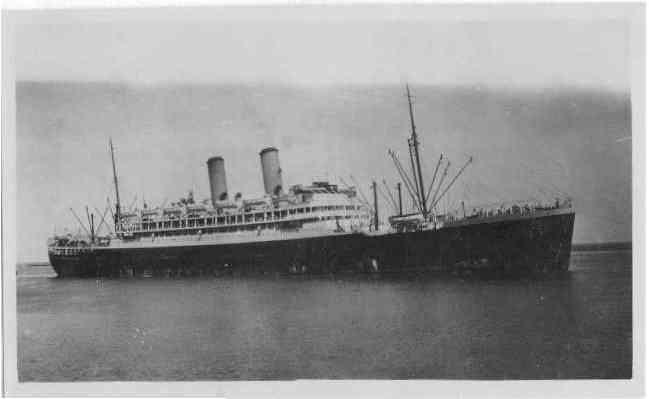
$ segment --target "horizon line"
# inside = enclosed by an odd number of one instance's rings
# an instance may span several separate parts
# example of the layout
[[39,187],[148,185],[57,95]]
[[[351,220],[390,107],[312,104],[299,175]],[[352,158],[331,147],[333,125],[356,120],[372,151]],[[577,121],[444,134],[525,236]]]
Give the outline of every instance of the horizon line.
[[280,80],[271,81],[265,80],[213,80],[199,81],[161,80],[153,82],[141,82],[129,80],[79,79],[15,79],[16,86],[27,84],[58,84],[119,86],[140,89],[147,89],[203,86],[207,87],[222,86],[234,86],[247,87],[260,86],[294,88],[300,88],[321,89],[343,87],[368,88],[405,87],[406,84],[416,87],[433,87],[447,89],[469,89],[518,92],[535,92],[548,90],[607,93],[619,96],[631,96],[631,88],[620,88],[572,83],[561,83],[541,85],[512,85],[501,83],[471,82],[462,83],[422,82],[411,80],[399,82],[392,81],[380,82],[292,82]]

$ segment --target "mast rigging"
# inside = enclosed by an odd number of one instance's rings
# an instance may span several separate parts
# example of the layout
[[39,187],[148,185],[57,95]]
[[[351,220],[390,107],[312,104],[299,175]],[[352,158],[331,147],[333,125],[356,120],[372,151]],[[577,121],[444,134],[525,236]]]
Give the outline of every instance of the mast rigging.
[[395,153],[391,150],[388,150],[389,155],[391,156],[396,167],[397,171],[405,184],[407,190],[412,200],[415,205],[414,208],[418,209],[417,204],[418,203],[415,198],[415,195],[412,183],[408,177],[407,173],[401,164]]
[[373,209],[372,205],[370,203],[367,199],[363,192],[361,187],[356,180],[353,175],[350,175],[351,180],[353,181],[357,188],[358,192],[360,195],[362,199],[362,200],[369,209]]
[[430,185],[425,198],[427,203],[430,198],[430,195],[436,179],[437,174],[443,158],[443,154],[440,154],[440,157],[437,163],[432,180],[431,181]]
[[399,204],[399,216],[402,216],[403,214],[402,199],[401,186],[401,182],[398,182],[397,184],[397,188]]
[[117,231],[119,225],[121,221],[120,202],[118,183],[114,153],[114,149],[112,141],[112,137],[109,140],[111,155],[113,173],[115,190],[116,196],[116,203],[115,207],[116,211],[114,216],[115,218],[115,230]]
[[439,181],[436,189],[435,192],[432,197],[431,201],[432,205],[431,208],[435,208],[434,207],[437,203],[436,199],[438,194],[447,175],[448,170],[450,166],[451,162],[447,160],[447,163],[442,175]]
[[91,234],[89,230],[88,230],[77,215],[72,208],[69,208],[71,212],[76,219],[79,225],[88,235],[89,237]]
[[390,189],[385,180],[384,178],[382,181],[386,191],[389,197],[391,202],[396,210],[398,210],[397,202],[392,194]]
[[435,202],[432,206],[434,207],[444,196],[455,182],[459,176],[463,173],[465,169],[472,161],[472,157],[469,158],[469,159],[458,172],[452,180],[444,190],[440,196]]
[[420,205],[423,215],[426,216],[427,212],[425,199],[423,191],[423,180],[420,161],[417,136],[416,131],[413,112],[412,100],[408,84],[406,85],[409,108],[409,112],[410,116],[412,133],[411,139],[413,148],[417,171],[418,182],[420,189]]
[[107,213],[110,209],[110,206],[107,206],[104,210],[103,214],[95,207],[93,207],[99,216],[101,216],[101,221],[97,227],[96,229],[96,233],[97,235],[100,231],[101,228],[105,223],[108,227],[108,223],[105,222],[105,218]]

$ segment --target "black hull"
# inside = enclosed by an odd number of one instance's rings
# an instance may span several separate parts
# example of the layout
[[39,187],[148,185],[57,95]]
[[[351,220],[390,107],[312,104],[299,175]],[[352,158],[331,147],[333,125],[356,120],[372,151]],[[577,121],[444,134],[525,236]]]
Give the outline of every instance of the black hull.
[[101,248],[75,256],[58,256],[50,253],[50,262],[59,277],[114,277],[128,275],[158,275],[162,276],[266,273],[275,274],[310,274],[360,272],[401,272],[409,270],[431,270],[450,271],[479,269],[494,270],[507,274],[560,272],[568,270],[575,213],[565,213],[541,217],[480,223],[435,230],[377,235],[336,235],[279,241],[218,245],[118,249],[112,248]]

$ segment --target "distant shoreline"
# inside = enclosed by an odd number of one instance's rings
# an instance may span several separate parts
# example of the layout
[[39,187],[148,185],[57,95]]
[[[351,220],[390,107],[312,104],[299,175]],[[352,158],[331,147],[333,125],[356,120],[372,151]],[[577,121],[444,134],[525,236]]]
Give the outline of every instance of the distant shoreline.
[[24,266],[39,267],[50,266],[50,265],[49,261],[35,261],[31,262],[18,262],[16,263],[17,267],[22,267],[20,266],[26,267]]
[[632,250],[632,242],[606,242],[604,243],[588,243],[572,244],[572,250],[577,252],[584,251],[597,251],[620,250]]

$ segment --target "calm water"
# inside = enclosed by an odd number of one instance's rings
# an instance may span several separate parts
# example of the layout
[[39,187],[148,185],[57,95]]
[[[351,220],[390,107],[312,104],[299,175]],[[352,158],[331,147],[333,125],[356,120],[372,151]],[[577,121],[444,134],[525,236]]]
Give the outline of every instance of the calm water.
[[382,379],[441,378],[499,379],[576,378],[630,378],[632,357],[631,251],[602,252],[573,252],[571,271],[566,277],[542,280],[504,280],[427,275],[395,277],[362,276],[350,277],[296,277],[180,279],[132,279],[108,280],[54,279],[50,267],[20,267],[18,274],[18,364],[20,381],[121,380],[208,380],[324,378]]

